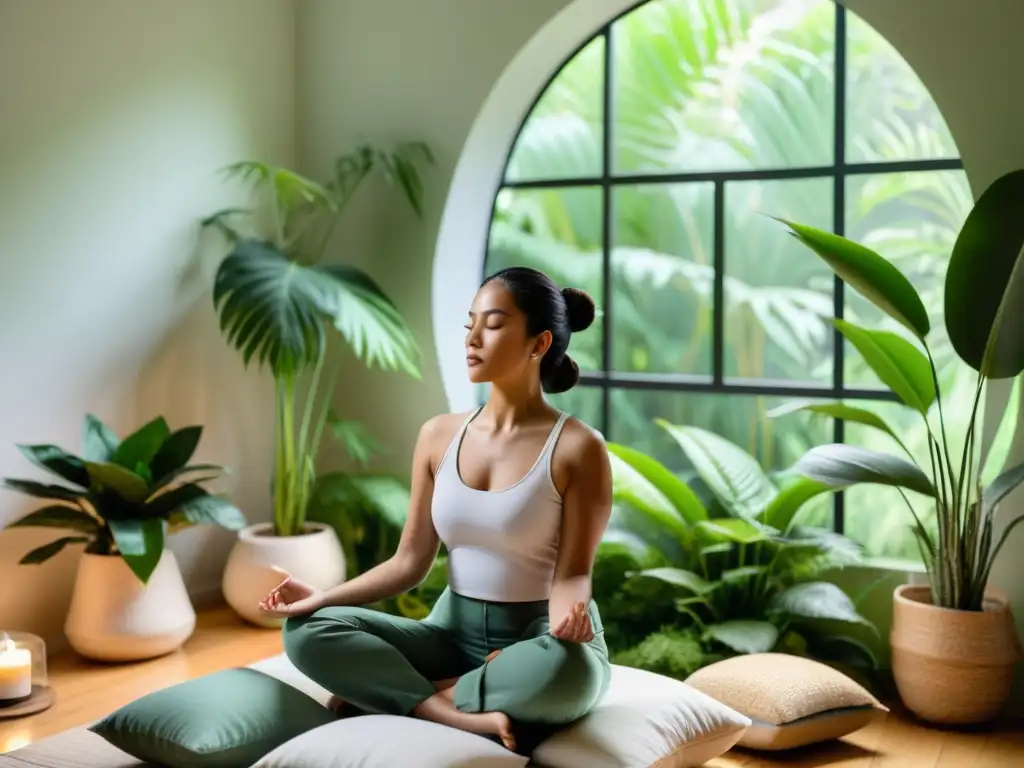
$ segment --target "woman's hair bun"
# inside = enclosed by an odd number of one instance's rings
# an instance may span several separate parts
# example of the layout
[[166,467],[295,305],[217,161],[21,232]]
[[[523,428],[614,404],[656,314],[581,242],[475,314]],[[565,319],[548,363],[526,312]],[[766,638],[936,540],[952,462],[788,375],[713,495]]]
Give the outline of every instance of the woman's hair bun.
[[579,332],[585,330],[593,323],[596,313],[596,306],[594,301],[588,293],[580,289],[572,287],[562,288],[562,295],[567,307],[568,321],[572,332]]
[[543,388],[546,393],[553,394],[561,393],[573,388],[579,382],[580,372],[577,363],[566,353],[551,371],[548,377],[542,381]]

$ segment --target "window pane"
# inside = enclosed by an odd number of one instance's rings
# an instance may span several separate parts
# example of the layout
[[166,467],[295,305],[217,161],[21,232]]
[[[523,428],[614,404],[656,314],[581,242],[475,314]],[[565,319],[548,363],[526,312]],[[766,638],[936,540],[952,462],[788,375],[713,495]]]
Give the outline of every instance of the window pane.
[[[505,189],[498,193],[489,239],[485,273],[490,274],[509,266],[528,266],[543,271],[562,287],[571,286],[587,291],[597,303],[600,311],[602,264],[602,235],[601,190],[596,187],[570,187],[572,188]],[[582,370],[600,370],[602,362],[601,356],[602,338],[600,320],[596,321],[587,331],[572,336],[569,352]]]
[[613,369],[621,372],[697,374],[711,376],[711,305],[714,217],[712,184],[673,184],[615,188],[613,193],[614,249],[612,257],[614,279],[611,312]]
[[517,137],[506,171],[506,181],[522,181],[544,179],[596,178],[602,173],[604,37],[599,36],[586,45],[555,77],[535,105]]
[[[865,556],[900,558],[919,561],[921,557],[911,528],[913,517],[897,489],[878,485],[853,486],[845,493],[845,533],[865,547]],[[919,415],[898,404],[892,403],[860,403],[855,405],[866,408],[883,417],[904,442],[919,465],[930,475],[926,435]],[[905,457],[898,445],[889,437],[878,430],[854,424],[846,424],[845,442],[851,445]],[[934,503],[919,494],[907,492],[906,497],[925,525],[934,530]]]
[[[910,280],[919,292],[930,317],[932,330],[928,340],[944,387],[970,386],[970,375],[948,343],[943,313],[945,277],[949,256],[958,233],[974,202],[963,171],[933,171],[850,177],[847,181],[846,231],[850,238],[871,248],[895,264]],[[852,322],[870,328],[884,328],[909,337],[909,332],[852,290],[845,291],[845,317]],[[851,344],[845,344],[845,379],[847,386],[878,388],[883,386]]]
[[869,162],[951,158],[959,157],[959,153],[942,116],[927,90],[911,67],[889,43],[869,25],[854,14],[847,13],[847,91],[846,120],[847,130],[846,153],[848,162]]
[[551,405],[573,416],[599,431],[604,431],[601,422],[602,400],[602,391],[598,387],[578,385],[572,389],[564,393],[546,396]]
[[[773,397],[647,391],[614,389],[611,394],[609,440],[630,446],[655,458],[688,481],[693,481],[693,469],[678,444],[653,420],[661,418],[673,424],[701,427],[728,439],[758,459],[765,471],[774,472],[789,467],[812,446],[832,442],[832,419],[797,412],[773,419],[766,418],[766,412],[789,401]],[[799,517],[802,523],[831,525],[831,497],[826,495],[807,505]]]
[[725,374],[729,378],[812,382],[831,387],[833,378],[831,318],[834,314],[834,276],[825,263],[788,234],[788,229],[765,213],[829,231],[833,230],[834,184],[831,178],[799,180],[730,182],[725,186],[725,344]]
[[747,169],[827,165],[834,161],[834,3],[820,0],[652,0],[615,23],[612,31],[614,171],[620,173]]

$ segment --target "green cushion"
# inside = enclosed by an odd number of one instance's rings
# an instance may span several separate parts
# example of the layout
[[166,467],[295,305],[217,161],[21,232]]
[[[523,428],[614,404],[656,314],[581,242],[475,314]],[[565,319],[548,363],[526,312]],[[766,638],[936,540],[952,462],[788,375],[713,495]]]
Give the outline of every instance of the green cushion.
[[91,726],[91,730],[119,749],[140,760],[175,768],[248,768],[270,751],[296,736],[337,719],[332,712],[298,689],[254,669],[236,667],[153,692],[126,705]]

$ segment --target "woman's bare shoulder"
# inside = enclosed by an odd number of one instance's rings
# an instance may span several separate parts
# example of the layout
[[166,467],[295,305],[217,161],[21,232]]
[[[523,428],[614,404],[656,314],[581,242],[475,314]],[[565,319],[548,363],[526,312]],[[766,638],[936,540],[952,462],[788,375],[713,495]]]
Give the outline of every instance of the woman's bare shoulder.
[[559,491],[564,491],[570,479],[581,482],[587,482],[603,475],[608,461],[606,441],[600,432],[577,418],[567,418],[553,455],[553,466]]
[[449,413],[439,414],[430,418],[421,426],[418,439],[418,451],[428,457],[432,468],[436,466],[457,432],[464,422],[470,416],[471,412]]

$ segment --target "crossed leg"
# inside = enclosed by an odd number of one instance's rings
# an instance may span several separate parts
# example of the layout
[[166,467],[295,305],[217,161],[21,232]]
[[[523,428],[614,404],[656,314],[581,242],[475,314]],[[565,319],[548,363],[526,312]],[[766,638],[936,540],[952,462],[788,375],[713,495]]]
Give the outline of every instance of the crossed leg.
[[443,629],[431,624],[362,608],[332,606],[308,616],[288,619],[284,631],[284,645],[287,656],[298,669],[331,693],[336,709],[343,702],[365,712],[400,715],[411,715],[482,735],[496,735],[510,750],[515,748],[509,717],[500,711],[462,711],[456,707],[451,697],[434,682],[456,679],[469,666],[462,653]]

